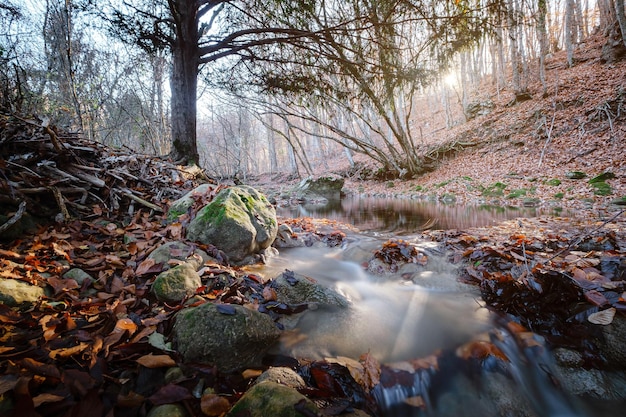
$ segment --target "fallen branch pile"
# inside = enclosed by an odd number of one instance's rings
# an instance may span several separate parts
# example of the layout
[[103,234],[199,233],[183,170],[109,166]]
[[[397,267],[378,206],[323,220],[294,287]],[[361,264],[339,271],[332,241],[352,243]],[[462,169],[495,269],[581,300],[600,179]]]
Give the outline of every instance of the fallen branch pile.
[[0,222],[0,233],[18,220],[25,211],[37,216],[61,221],[92,216],[123,214],[125,210],[131,215],[138,205],[156,211],[163,211],[167,200],[177,198],[195,185],[195,179],[204,175],[201,171],[180,167],[159,158],[135,153],[128,149],[113,149],[101,144],[85,140],[75,134],[66,133],[44,121],[0,114],[0,208],[0,214],[10,218],[4,223]]

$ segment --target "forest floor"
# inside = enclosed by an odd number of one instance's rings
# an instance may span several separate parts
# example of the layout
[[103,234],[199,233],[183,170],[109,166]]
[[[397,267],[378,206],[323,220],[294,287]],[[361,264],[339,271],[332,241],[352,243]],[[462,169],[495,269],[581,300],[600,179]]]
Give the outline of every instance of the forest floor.
[[[165,370],[181,363],[180,355],[163,344],[151,343],[149,335],[168,335],[180,305],[171,306],[156,301],[149,288],[158,271],[145,267],[149,252],[165,242],[184,239],[182,225],[165,223],[160,205],[197,184],[176,167],[154,158],[109,149],[66,137],[39,121],[0,117],[0,156],[13,156],[0,161],[0,201],[4,210],[17,194],[29,201],[27,211],[60,217],[57,223],[0,245],[0,278],[47,288],[49,295],[24,311],[0,303],[0,415],[23,416],[109,415],[126,416],[145,415],[158,404],[182,403],[190,416],[222,415],[250,388],[250,373],[223,375],[210,366],[192,366],[190,375],[165,383]],[[626,63],[601,64],[601,41],[585,43],[576,53],[576,66],[568,69],[562,52],[548,60],[548,94],[543,98],[540,83],[529,83],[530,100],[508,106],[512,97],[486,88],[494,105],[491,113],[445,131],[428,145],[458,149],[448,153],[435,170],[418,178],[382,181],[361,178],[366,169],[376,169],[371,162],[357,157],[360,169],[351,169],[345,160],[330,161],[336,174],[346,174],[345,192],[408,198],[453,198],[460,204],[487,203],[560,207],[574,214],[572,218],[545,217],[506,222],[495,226],[462,231],[424,231],[424,237],[444,242],[454,262],[463,262],[460,279],[478,285],[486,302],[494,309],[516,315],[518,324],[547,333],[553,346],[566,345],[584,353],[587,366],[626,369],[626,364],[605,358],[603,347],[588,345],[590,323],[608,324],[626,310],[626,223],[621,199],[626,195]],[[376,415],[371,385],[398,372],[367,357],[359,361],[373,384],[338,363],[291,360],[290,365],[306,377],[307,393],[314,393],[328,415],[336,415],[368,400],[368,415]],[[245,288],[244,271],[220,265],[231,278],[221,290],[199,295],[203,302],[234,302],[231,294],[265,294],[264,282]],[[405,241],[389,241],[376,254],[395,268],[398,263],[426,259]],[[255,177],[252,184],[264,191],[283,191],[298,182],[277,174]],[[479,340],[464,348],[464,359],[482,361],[486,356],[504,358],[494,345]],[[288,222],[296,234],[325,236],[309,219]],[[81,283],[62,276],[70,268],[80,268],[90,276]],[[574,305],[585,318],[572,335],[570,320]],[[203,268],[203,281],[213,280],[212,268]],[[568,179],[568,172],[585,172],[583,179]],[[197,387],[213,388],[214,393],[196,395]],[[238,297],[237,302],[255,308],[250,298]],[[225,408],[209,407],[218,396]],[[328,231],[335,239],[346,235]],[[602,173],[604,178],[588,182]]]

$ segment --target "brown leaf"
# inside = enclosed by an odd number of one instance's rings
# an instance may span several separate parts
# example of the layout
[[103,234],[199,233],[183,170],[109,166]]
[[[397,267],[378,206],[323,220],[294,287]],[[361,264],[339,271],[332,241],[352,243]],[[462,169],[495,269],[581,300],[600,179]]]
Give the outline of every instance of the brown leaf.
[[176,366],[176,362],[168,355],[156,355],[148,354],[150,355],[145,355],[137,359],[137,363],[145,367],[149,368],[172,367]]
[[214,417],[222,415],[229,411],[230,407],[230,403],[227,399],[216,394],[208,394],[202,396],[201,401],[201,410],[205,415]]
[[151,258],[147,258],[139,264],[135,272],[139,276],[151,273],[157,273],[162,272],[162,264],[156,264],[155,260]]
[[160,388],[158,391],[148,398],[154,405],[157,405],[173,403],[193,398],[192,394],[190,392],[187,388],[177,385],[173,384],[169,384]]

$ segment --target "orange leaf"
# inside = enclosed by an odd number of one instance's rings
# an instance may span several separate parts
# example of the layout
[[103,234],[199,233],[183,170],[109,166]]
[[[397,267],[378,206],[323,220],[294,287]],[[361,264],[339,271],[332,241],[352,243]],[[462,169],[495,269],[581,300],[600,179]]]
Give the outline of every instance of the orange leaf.
[[175,361],[168,355],[156,355],[148,354],[150,355],[145,355],[137,359],[137,363],[147,368],[151,368],[172,367],[176,365]]

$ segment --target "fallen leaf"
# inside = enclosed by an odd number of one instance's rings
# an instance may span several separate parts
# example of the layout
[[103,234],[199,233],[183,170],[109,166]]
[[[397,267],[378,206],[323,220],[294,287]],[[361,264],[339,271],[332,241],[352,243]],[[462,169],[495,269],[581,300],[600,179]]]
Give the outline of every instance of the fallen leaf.
[[145,355],[137,359],[137,363],[148,368],[172,367],[176,366],[176,362],[168,355],[156,355],[148,354],[150,355]]
[[597,312],[592,314],[588,317],[588,321],[594,324],[603,325],[607,325],[611,324],[616,313],[616,309],[612,307],[608,309]]
[[230,403],[227,399],[216,394],[208,394],[201,397],[201,410],[205,415],[213,417],[220,416],[224,414],[229,411],[230,407]]

